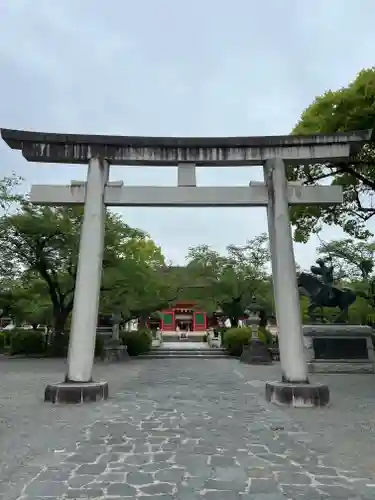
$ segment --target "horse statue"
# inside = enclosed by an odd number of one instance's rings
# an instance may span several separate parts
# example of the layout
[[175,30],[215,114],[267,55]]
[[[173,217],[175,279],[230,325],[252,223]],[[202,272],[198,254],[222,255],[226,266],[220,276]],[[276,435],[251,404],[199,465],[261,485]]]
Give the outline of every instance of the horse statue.
[[349,288],[338,288],[333,285],[333,265],[327,266],[321,258],[316,261],[318,266],[311,266],[311,273],[301,272],[297,277],[299,293],[309,298],[310,302],[308,308],[308,314],[311,321],[314,322],[314,311],[318,308],[326,307],[331,308],[339,307],[340,312],[336,318],[334,323],[342,323],[347,322],[348,318],[349,308],[356,300],[357,296],[356,292]]

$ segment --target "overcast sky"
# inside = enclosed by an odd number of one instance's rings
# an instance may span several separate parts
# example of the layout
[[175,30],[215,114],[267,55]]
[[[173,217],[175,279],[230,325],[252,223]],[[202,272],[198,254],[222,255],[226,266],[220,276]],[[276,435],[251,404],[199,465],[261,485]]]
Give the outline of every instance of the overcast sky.
[[[170,136],[234,136],[289,134],[301,113],[319,93],[345,85],[363,68],[374,65],[375,29],[375,0],[356,0],[352,2],[340,0],[105,0],[2,0],[0,6],[0,127],[26,129],[49,132]],[[208,244],[222,251],[230,243],[241,244],[267,229],[265,209],[232,209],[128,208],[121,211],[128,224],[145,229],[162,248],[167,258],[182,264],[189,245]],[[71,179],[84,179],[85,167],[27,163],[19,152],[11,151],[1,142],[0,147],[0,176],[15,172],[26,179],[26,190],[33,183],[69,183]],[[110,178],[132,184],[175,185],[177,176],[175,168],[113,167]],[[247,185],[251,179],[261,179],[260,167],[199,169],[198,182],[202,185]],[[296,245],[296,259],[302,267],[308,267],[314,259],[318,240],[313,237],[307,245]],[[323,232],[322,239],[342,236],[338,229]]]

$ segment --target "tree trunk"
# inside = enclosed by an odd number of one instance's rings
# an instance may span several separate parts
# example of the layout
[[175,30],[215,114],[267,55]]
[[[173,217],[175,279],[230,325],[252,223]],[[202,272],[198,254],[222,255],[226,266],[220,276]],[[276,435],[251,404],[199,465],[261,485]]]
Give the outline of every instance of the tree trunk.
[[259,328],[264,328],[264,330],[267,326],[267,323],[268,319],[265,310],[261,310],[259,313]]
[[147,323],[148,317],[141,315],[138,319],[138,328],[141,329],[146,329],[147,325]]
[[235,328],[238,327],[239,319],[239,317],[234,316],[230,316],[229,319],[231,323],[231,328]]
[[72,308],[70,307],[53,307],[53,329],[51,342],[50,347],[50,351],[52,356],[63,357],[67,355],[69,340],[68,334],[65,332],[65,328],[67,320]]
[[61,308],[57,309],[54,308],[53,313],[53,324],[54,334],[57,335],[63,335],[65,331],[65,327],[70,311],[70,307],[69,309],[65,308]]

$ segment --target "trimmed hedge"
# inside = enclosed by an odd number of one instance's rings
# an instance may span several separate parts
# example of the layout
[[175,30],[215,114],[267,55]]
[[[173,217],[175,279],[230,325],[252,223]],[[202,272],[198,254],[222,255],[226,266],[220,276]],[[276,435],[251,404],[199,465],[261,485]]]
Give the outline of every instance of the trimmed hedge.
[[127,351],[130,356],[137,356],[150,350],[152,343],[152,335],[151,331],[146,329],[134,331],[120,331],[120,338],[123,344],[127,346]]
[[7,352],[10,346],[10,333],[7,331],[2,331],[4,332],[0,332],[0,353],[2,353]]
[[[10,355],[17,355],[49,357],[66,357],[68,352],[69,340],[69,334],[65,334],[54,338],[50,344],[47,343],[48,338],[43,331],[33,330],[15,329],[9,332],[0,332],[0,352],[6,352]],[[96,338],[95,349],[95,356],[99,357],[103,354],[104,339],[98,335]]]
[[[243,345],[251,343],[252,335],[252,331],[251,327],[246,327],[240,328],[232,328],[227,330],[223,336],[223,345],[227,350],[230,355],[237,357],[241,356],[243,349]],[[273,343],[273,337],[271,333],[267,330],[263,328],[258,328],[258,336],[261,341],[266,345],[271,346]]]
[[44,355],[47,349],[46,340],[46,336],[42,332],[35,330],[31,330],[13,329],[9,334],[9,348],[8,353],[11,355]]
[[228,329],[225,333],[223,341],[223,345],[231,356],[239,357],[242,354],[243,346],[248,343],[251,342],[252,332],[251,328],[247,327],[240,328],[234,328]]
[[[47,347],[45,355],[48,357],[67,357],[68,353],[69,343],[69,334],[65,333],[64,335],[60,335],[55,337],[52,341]],[[96,335],[95,344],[95,357],[102,357],[104,352],[104,338],[100,335]]]

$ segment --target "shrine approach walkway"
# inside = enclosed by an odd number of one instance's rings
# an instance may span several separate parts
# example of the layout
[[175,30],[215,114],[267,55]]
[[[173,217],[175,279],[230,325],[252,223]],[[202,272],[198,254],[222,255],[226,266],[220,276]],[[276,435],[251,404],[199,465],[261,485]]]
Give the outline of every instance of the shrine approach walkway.
[[258,367],[243,365],[233,359],[207,360],[167,360],[138,360],[123,364],[98,364],[95,368],[95,379],[105,378],[110,382],[111,398],[103,403],[70,407],[42,404],[44,384],[62,378],[64,367],[59,361],[43,360],[0,360],[0,495],[3,500],[80,499],[110,499],[139,498],[163,500],[220,500],[266,500],[375,499],[374,378],[370,375],[345,375],[322,377],[332,389],[332,406],[321,410],[281,409],[264,402],[264,381],[279,378],[278,365]]

